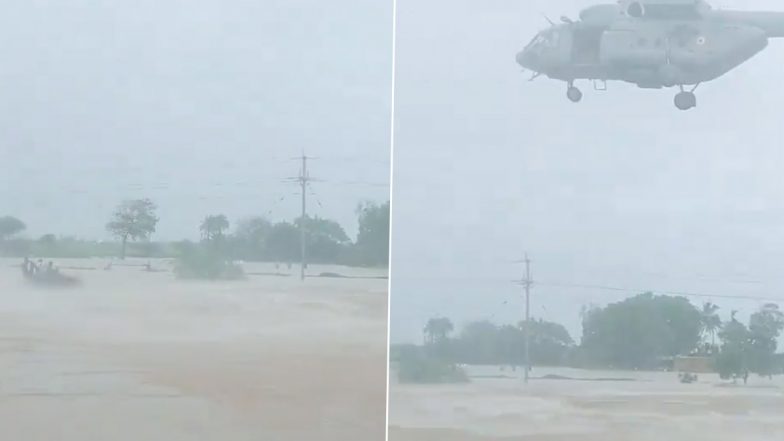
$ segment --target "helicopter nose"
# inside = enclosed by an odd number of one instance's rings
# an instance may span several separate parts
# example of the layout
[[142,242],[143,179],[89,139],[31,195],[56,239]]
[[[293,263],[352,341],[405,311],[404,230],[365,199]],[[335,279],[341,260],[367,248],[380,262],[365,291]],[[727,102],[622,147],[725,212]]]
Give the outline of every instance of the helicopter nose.
[[518,64],[524,68],[528,69],[532,69],[532,66],[535,64],[537,55],[529,50],[524,50],[519,52],[516,56],[516,60]]
[[526,67],[524,66],[525,60],[525,56],[524,51],[521,51],[516,54],[516,62],[523,67]]

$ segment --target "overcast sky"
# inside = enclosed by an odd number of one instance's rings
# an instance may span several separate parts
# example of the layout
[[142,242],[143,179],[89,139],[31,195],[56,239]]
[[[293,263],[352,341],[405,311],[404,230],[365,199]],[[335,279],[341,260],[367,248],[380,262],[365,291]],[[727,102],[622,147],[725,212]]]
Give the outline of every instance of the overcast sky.
[[[552,286],[556,284],[586,284],[638,289],[784,298],[784,130],[781,123],[784,98],[784,41],[774,41],[765,52],[717,81],[702,85],[698,91],[699,107],[683,114],[673,107],[674,90],[642,90],[628,84],[610,83],[606,92],[595,92],[589,83],[579,84],[586,95],[578,106],[565,99],[565,84],[542,78],[530,84],[514,61],[515,55],[546,23],[540,14],[576,17],[580,9],[596,2],[572,0],[398,0],[392,271],[392,341],[421,341],[421,328],[430,316],[449,315],[459,327],[469,320],[490,318],[500,323],[515,323],[523,317],[521,289],[510,282],[522,275],[522,265],[509,263],[530,252],[536,286],[533,291],[532,315],[562,322],[579,338],[579,307],[590,302],[601,305],[623,298],[629,293]],[[708,299],[721,305],[724,318],[736,307],[744,318],[764,302],[694,298],[695,304]],[[725,0],[713,3],[727,8],[784,10],[780,1]]]
[[124,198],[149,197],[159,204],[161,220],[156,238],[173,239],[197,236],[200,219],[210,213],[225,213],[231,220],[263,213],[276,220],[298,216],[296,188],[280,181],[298,173],[299,164],[288,159],[303,152],[320,158],[312,163],[312,176],[326,181],[314,184],[313,213],[341,221],[353,236],[356,231],[354,207],[364,198],[382,202],[388,198],[391,73],[392,2],[345,0],[133,0],[37,0],[4,3],[0,21],[0,212],[17,216],[28,223],[30,234],[53,233],[105,238],[104,226],[115,204]]

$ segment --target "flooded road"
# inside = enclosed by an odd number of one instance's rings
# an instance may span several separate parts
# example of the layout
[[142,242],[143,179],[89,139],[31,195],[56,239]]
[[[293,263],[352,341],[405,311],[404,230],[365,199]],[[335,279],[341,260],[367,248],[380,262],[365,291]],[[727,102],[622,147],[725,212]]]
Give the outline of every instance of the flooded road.
[[[676,373],[650,372],[605,372],[555,368],[536,368],[532,374],[536,377],[555,375],[578,379],[616,378],[626,381],[589,381],[533,379],[526,387],[519,378],[475,378],[470,384],[434,386],[392,384],[390,392],[390,441],[486,441],[527,440],[562,441],[578,439],[588,441],[650,441],[666,439],[672,441],[710,440],[715,441],[772,441],[784,439],[784,379],[767,380],[758,377],[750,378],[748,386],[724,383],[716,375],[701,375],[697,384],[680,384]],[[472,375],[504,377],[520,374],[493,368],[470,369]]]
[[[163,272],[148,272],[137,266],[116,266],[106,272],[104,260],[57,261],[58,266],[82,268],[65,271],[82,279],[82,286],[74,289],[43,289],[24,282],[16,261],[0,260],[0,432],[3,439],[47,440],[259,440],[384,440],[385,420],[386,350],[386,279],[309,279],[304,285],[295,277],[250,276],[247,281],[227,282],[178,281],[166,270],[169,264],[160,260],[152,265]],[[311,271],[366,276],[384,275],[379,271],[311,267]],[[272,265],[246,265],[246,272],[273,272]]]

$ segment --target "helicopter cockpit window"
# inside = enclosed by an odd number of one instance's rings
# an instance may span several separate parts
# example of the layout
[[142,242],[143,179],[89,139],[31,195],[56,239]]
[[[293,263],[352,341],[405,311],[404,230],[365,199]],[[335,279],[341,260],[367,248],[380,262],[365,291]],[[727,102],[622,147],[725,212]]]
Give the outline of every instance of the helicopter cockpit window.
[[551,32],[547,37],[547,43],[552,46],[558,46],[560,36],[560,32]]
[[559,36],[558,32],[550,31],[545,31],[538,34],[526,47],[527,48],[538,46],[548,46],[552,47],[557,46],[559,40]]
[[530,48],[540,44],[544,42],[544,38],[542,34],[540,33],[535,36],[528,44],[525,48]]
[[542,38],[540,42],[547,46],[554,47],[558,45],[559,38],[560,34],[556,31],[551,29],[540,34]]

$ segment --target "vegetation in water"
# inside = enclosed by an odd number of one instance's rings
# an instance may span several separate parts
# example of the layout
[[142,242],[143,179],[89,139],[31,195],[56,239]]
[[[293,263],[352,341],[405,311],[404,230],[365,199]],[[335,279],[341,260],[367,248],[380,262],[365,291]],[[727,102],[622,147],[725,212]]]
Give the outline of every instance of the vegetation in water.
[[526,328],[530,333],[529,359],[533,366],[563,366],[639,370],[672,369],[672,359],[679,356],[701,356],[711,359],[716,371],[725,379],[747,378],[750,373],[767,376],[784,373],[784,355],[777,353],[779,337],[784,329],[784,314],[776,304],[767,304],[751,315],[748,325],[741,323],[732,312],[730,320],[722,322],[718,314],[719,306],[708,302],[699,309],[684,297],[660,296],[646,293],[601,307],[586,307],[583,312],[583,336],[577,344],[561,324],[534,319],[514,325],[499,325],[486,321],[468,323],[458,331],[450,319],[443,317],[431,318],[423,328],[423,345],[393,346],[392,353],[402,360],[403,354],[416,354],[409,361],[413,370],[438,371],[435,366],[450,366],[463,364],[523,366],[526,362],[525,351]]
[[468,382],[468,377],[463,369],[455,364],[433,354],[428,352],[428,348],[408,347],[398,353],[395,357],[397,365],[398,380],[402,383],[455,383]]
[[[362,203],[357,210],[359,231],[355,240],[350,239],[340,224],[332,220],[315,217],[274,222],[264,217],[258,216],[242,219],[233,224],[228,217],[220,213],[206,216],[197,227],[202,241],[221,240],[220,260],[215,256],[213,251],[201,249],[198,242],[189,241],[169,242],[155,241],[153,237],[159,222],[156,204],[147,199],[122,201],[111,214],[106,228],[115,241],[90,240],[46,234],[37,238],[24,237],[25,223],[12,216],[0,217],[0,256],[17,257],[76,258],[105,257],[180,258],[183,272],[189,272],[191,268],[209,268],[216,272],[218,267],[232,266],[218,261],[242,261],[292,263],[299,261],[301,252],[301,227],[304,227],[308,261],[314,263],[356,266],[384,266],[388,265],[389,204]],[[183,249],[189,253],[188,257],[183,256]]]

